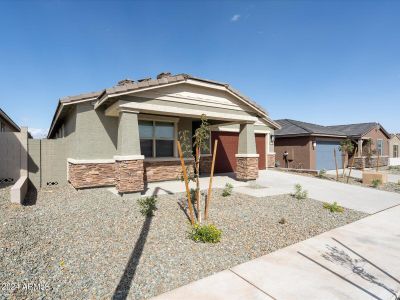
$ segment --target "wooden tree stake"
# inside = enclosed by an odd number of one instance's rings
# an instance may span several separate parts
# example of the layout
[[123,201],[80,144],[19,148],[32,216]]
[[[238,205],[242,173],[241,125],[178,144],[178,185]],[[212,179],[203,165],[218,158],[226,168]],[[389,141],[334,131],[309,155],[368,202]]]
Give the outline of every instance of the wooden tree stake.
[[378,153],[376,165],[376,172],[380,171],[379,170],[379,165],[380,157],[380,153],[378,150]]
[[200,173],[200,169],[199,171],[200,165],[199,167],[200,161],[200,148],[198,147],[196,147],[196,190],[196,198],[197,214],[197,218],[199,223],[201,223],[202,220],[201,215],[201,207],[200,203],[201,199],[200,186],[200,177],[199,179]]
[[338,168],[337,159],[336,152],[336,148],[334,148],[334,155],[336,170],[336,179],[338,182],[339,178]]
[[178,151],[179,153],[182,169],[184,179],[185,183],[186,190],[188,202],[189,211],[190,221],[193,226],[195,222],[194,218],[194,214],[191,199],[189,185],[187,173],[182,151],[180,142],[177,140]]
[[213,153],[211,169],[210,175],[210,179],[209,184],[208,193],[205,206],[205,220],[207,220],[208,216],[208,211],[211,199],[212,186],[212,182],[213,178],[215,164],[216,154],[218,144],[218,140],[215,140]]
[[349,177],[350,179],[351,172],[353,168],[355,159],[356,152],[358,151],[356,147],[353,154],[353,156],[351,164],[349,173],[347,179],[347,184],[349,181]]

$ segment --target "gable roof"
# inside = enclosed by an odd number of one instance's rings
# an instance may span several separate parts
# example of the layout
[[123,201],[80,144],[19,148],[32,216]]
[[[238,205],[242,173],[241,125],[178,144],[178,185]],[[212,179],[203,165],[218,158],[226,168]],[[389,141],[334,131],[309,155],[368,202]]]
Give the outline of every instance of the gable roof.
[[319,125],[311,123],[303,122],[295,120],[287,119],[275,120],[281,127],[281,129],[275,131],[275,136],[307,136],[311,135],[318,136],[326,136],[345,137],[346,135],[342,132]]
[[373,129],[378,126],[384,133],[390,139],[390,135],[379,123],[375,122],[370,122],[368,123],[362,123],[352,124],[342,125],[326,126],[331,129],[340,131],[346,134],[347,136],[352,137],[361,137],[366,134]]
[[0,107],[0,116],[12,127],[17,131],[20,132],[20,127],[5,113]]
[[117,100],[114,97],[128,94],[134,92],[176,84],[183,83],[191,83],[195,82],[201,84],[202,82],[205,86],[213,88],[218,88],[226,91],[254,109],[260,116],[263,119],[275,129],[280,128],[280,125],[270,118],[267,111],[255,102],[228,84],[206,79],[199,78],[188,74],[182,74],[172,75],[169,73],[160,73],[156,79],[147,78],[136,81],[126,79],[119,82],[113,87],[105,89],[102,91],[88,93],[75,96],[67,97],[60,99],[49,130],[48,137],[49,139],[52,135],[53,131],[58,119],[63,112],[64,106],[80,102],[89,101],[95,101],[95,109],[103,105],[108,106]]

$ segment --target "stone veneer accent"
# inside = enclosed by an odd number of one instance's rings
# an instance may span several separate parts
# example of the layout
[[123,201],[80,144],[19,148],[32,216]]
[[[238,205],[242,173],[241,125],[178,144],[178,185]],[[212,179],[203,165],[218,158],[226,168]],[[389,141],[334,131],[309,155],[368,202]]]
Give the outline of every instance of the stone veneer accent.
[[255,180],[258,176],[258,157],[236,157],[237,162],[236,171],[236,178],[239,180]]
[[[68,163],[69,169],[69,180],[73,187],[78,189],[83,188],[107,186],[116,186],[119,192],[128,192],[143,191],[145,182],[151,182],[173,180],[180,178],[182,172],[180,160],[175,160],[150,160],[146,161],[140,160],[131,160],[115,161],[115,163]],[[193,159],[185,159],[185,163],[189,168],[190,172],[193,173]],[[201,159],[207,160],[208,156]]]
[[123,160],[115,162],[115,177],[116,187],[119,193],[135,192],[139,192],[144,190],[144,166],[142,158],[141,160]]
[[275,166],[275,154],[267,154],[267,168],[274,168]]
[[[144,162],[145,173],[144,174],[144,180],[147,182],[153,182],[171,180],[175,180],[180,179],[182,173],[182,169],[180,160],[173,160],[169,161],[167,160],[163,161],[161,160],[159,161],[155,160],[153,161],[149,160]],[[189,167],[189,170],[192,174],[193,170],[193,160],[185,160],[185,165]]]
[[84,188],[91,187],[110,186],[115,185],[115,168],[114,163],[93,163],[75,164],[68,162],[69,178],[71,185],[75,188]]
[[[354,168],[359,169],[369,168],[373,168],[376,167],[377,161],[377,156],[372,156],[369,160],[368,158],[364,156],[365,157],[355,157],[354,164]],[[383,166],[387,166],[389,162],[388,157],[389,156],[383,156],[379,158],[379,167]],[[349,168],[350,167],[352,159],[350,159],[348,163]]]

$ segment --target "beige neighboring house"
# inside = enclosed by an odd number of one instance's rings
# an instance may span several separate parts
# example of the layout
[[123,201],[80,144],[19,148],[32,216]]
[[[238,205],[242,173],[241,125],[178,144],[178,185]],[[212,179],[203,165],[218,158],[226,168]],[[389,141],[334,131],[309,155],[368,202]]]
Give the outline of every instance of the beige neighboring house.
[[[176,141],[180,131],[187,130],[191,136],[200,124],[200,115],[205,114],[212,126],[210,144],[219,141],[215,169],[216,173],[235,172],[238,179],[245,180],[252,180],[258,177],[258,170],[274,166],[275,158],[273,143],[274,130],[281,127],[269,117],[266,110],[227,84],[199,78],[184,74],[172,75],[168,73],[161,73],[154,79],[148,78],[135,81],[123,80],[113,87],[101,91],[61,99],[54,115],[48,135],[48,139],[62,140],[68,166],[67,173],[68,181],[76,188],[115,186],[119,193],[143,192],[147,182],[174,180],[180,176],[181,170]],[[203,153],[202,173],[210,172],[211,160],[211,151]]]
[[392,165],[400,165],[400,134],[391,134],[391,137],[389,141],[389,164]]
[[0,107],[0,132],[20,132],[21,129],[20,128]]

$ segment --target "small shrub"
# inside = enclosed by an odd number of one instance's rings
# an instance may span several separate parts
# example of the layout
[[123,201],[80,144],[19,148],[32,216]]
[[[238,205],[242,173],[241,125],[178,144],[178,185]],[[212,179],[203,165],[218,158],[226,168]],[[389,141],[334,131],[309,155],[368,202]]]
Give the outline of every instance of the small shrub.
[[221,240],[222,231],[218,229],[218,228],[211,224],[209,225],[205,225],[195,224],[192,228],[191,232],[190,233],[190,238],[196,242],[211,243],[217,243]]
[[147,216],[154,216],[154,211],[158,210],[157,209],[156,205],[157,201],[156,197],[152,196],[153,197],[149,197],[139,198],[137,201],[140,207],[140,211],[142,215]]
[[226,197],[231,195],[233,191],[233,185],[229,183],[226,183],[225,187],[222,194],[223,197]]
[[308,194],[309,193],[305,190],[303,190],[302,186],[299,184],[294,185],[295,191],[293,195],[297,200],[302,200],[307,198]]
[[334,213],[335,212],[343,212],[344,210],[344,208],[343,207],[338,205],[337,202],[333,202],[332,204],[325,202],[323,204],[323,208],[330,210],[330,212]]
[[328,172],[324,169],[323,169],[319,171],[317,175],[317,177],[321,178],[325,178],[327,173]]
[[400,185],[400,180],[398,180],[397,184]]
[[285,218],[283,216],[279,221],[280,224],[286,224],[287,222]]
[[382,184],[381,180],[379,179],[373,179],[371,185],[372,183],[372,187],[376,188]]

